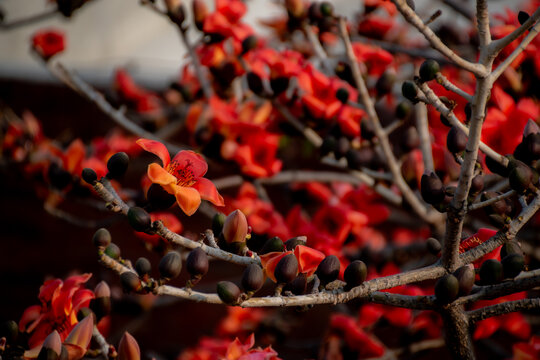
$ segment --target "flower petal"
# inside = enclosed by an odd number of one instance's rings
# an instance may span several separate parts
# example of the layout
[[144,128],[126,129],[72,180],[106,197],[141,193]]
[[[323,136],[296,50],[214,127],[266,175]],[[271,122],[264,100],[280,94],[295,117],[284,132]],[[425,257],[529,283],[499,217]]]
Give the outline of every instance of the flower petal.
[[177,153],[172,160],[173,162],[177,162],[180,169],[181,169],[189,165],[194,177],[197,178],[203,176],[208,171],[208,166],[206,162],[203,157],[199,154],[189,150],[185,150]]
[[301,245],[297,245],[294,250],[294,254],[298,261],[299,267],[299,271],[309,276],[313,275],[321,261],[325,258],[325,254],[319,251],[309,247]]
[[165,146],[161,143],[157,141],[141,138],[135,142],[145,150],[154,154],[160,158],[163,163],[163,166],[167,166],[170,162],[170,156],[168,151]]
[[210,180],[200,177],[197,181],[192,187],[196,189],[199,192],[202,199],[207,200],[211,202],[217,206],[224,206],[224,201],[222,196],[218,192],[214,184]]
[[177,178],[171,174],[166,171],[163,167],[156,163],[153,163],[148,166],[147,174],[151,181],[158,184],[163,185],[175,184],[177,182]]
[[201,197],[198,191],[191,187],[187,187],[177,186],[175,195],[179,206],[183,210],[186,215],[190,216],[195,213],[199,206],[201,202]]

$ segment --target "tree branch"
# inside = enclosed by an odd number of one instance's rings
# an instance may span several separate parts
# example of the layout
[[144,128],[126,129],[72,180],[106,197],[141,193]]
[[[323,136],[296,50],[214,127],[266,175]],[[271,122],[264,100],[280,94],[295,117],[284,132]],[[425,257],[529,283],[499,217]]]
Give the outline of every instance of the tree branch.
[[473,96],[469,94],[449,81],[442,73],[438,72],[436,75],[436,79],[439,84],[443,86],[446,90],[453,92],[467,100],[468,102],[472,102]]
[[513,196],[516,192],[512,190],[507,191],[507,192],[490,199],[480,202],[475,203],[468,206],[468,212],[471,211],[491,205],[500,200]]
[[488,75],[488,70],[481,64],[469,62],[458,55],[444,44],[436,34],[428,27],[422,21],[411,8],[407,5],[406,0],[391,0],[396,6],[398,10],[409,23],[418,29],[434,49],[438,51],[449,59],[458,66],[469,71],[479,77],[484,77]]
[[416,108],[415,116],[416,126],[420,140],[420,147],[422,154],[424,165],[425,171],[429,173],[434,172],[434,165],[432,151],[431,140],[429,131],[428,116],[427,112],[426,105],[422,103],[417,103]]
[[486,319],[490,317],[498,316],[506,314],[513,312],[536,309],[540,309],[540,298],[536,298],[532,299],[524,299],[506,302],[470,311],[466,312],[469,317],[469,324],[471,325],[479,321]]

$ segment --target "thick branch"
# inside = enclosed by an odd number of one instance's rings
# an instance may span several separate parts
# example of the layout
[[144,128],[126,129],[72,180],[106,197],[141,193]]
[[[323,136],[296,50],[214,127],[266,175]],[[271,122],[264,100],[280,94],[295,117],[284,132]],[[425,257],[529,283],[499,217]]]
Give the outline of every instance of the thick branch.
[[468,331],[469,328],[468,319],[461,305],[452,304],[441,313],[445,326],[445,336],[446,344],[453,358],[457,360],[471,359],[475,358],[471,341]]
[[479,321],[492,317],[519,311],[538,309],[540,308],[540,298],[536,298],[532,299],[524,299],[506,302],[466,312],[469,317],[469,323],[473,324]]
[[[489,15],[488,11],[487,0],[476,0],[476,13],[477,25],[479,40],[481,59],[488,51],[487,47],[491,41],[491,37],[489,25]],[[481,60],[481,63],[485,62]]]
[[458,66],[469,71],[479,77],[484,77],[488,75],[488,71],[482,64],[472,63],[462,58],[444,44],[436,34],[429,28],[423,22],[411,8],[407,5],[406,0],[392,0],[392,1],[400,12],[409,23],[418,29],[435,50],[439,51],[442,54],[447,57]]

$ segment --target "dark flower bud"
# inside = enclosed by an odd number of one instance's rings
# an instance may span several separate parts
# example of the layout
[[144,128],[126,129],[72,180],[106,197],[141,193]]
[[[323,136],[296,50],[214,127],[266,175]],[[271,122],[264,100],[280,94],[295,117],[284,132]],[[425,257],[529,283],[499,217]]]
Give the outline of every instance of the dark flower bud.
[[62,349],[62,341],[59,334],[57,330],[53,330],[45,339],[43,343],[40,351],[37,358],[39,360],[59,360]]
[[217,213],[213,216],[212,221],[212,225],[211,225],[214,236],[218,237],[221,233],[223,228],[224,223],[226,219],[226,215],[222,213]]
[[246,76],[247,78],[247,83],[250,90],[257,95],[262,95],[264,91],[264,88],[263,83],[261,77],[257,74],[253,72],[248,72]]
[[520,194],[525,192],[533,186],[538,182],[538,173],[533,169],[526,165],[520,166],[515,167],[510,171],[509,178],[510,187],[518,193]]
[[[341,79],[345,81],[346,81],[353,86],[355,86],[354,78],[352,72],[352,70],[349,64],[345,62],[341,61],[336,65],[335,71],[336,75]],[[313,3],[314,5],[317,3]]]
[[437,61],[436,61],[432,59],[427,59],[429,60],[424,61],[421,66],[419,70],[419,74],[422,82],[425,82],[430,81],[436,78],[436,74],[440,72],[440,67]]
[[204,20],[205,20],[209,12],[208,8],[205,3],[204,0],[194,0],[192,4],[193,16],[194,22],[198,30],[203,31]]
[[232,305],[237,303],[240,296],[241,292],[237,285],[229,281],[220,281],[217,285],[217,293],[219,297],[225,304]]
[[432,204],[437,204],[441,202],[445,199],[445,188],[442,182],[434,172],[432,172],[428,175],[424,174],[421,179],[421,193],[422,197],[427,203]]
[[327,284],[337,279],[340,269],[340,262],[338,258],[334,255],[329,255],[323,259],[320,263],[317,268],[316,273],[320,280],[323,285]]
[[363,147],[357,150],[355,149],[350,149],[346,154],[347,163],[349,168],[355,170],[359,170],[363,167],[369,167],[374,163],[375,153],[373,149],[369,147]]
[[298,272],[298,262],[296,258],[293,254],[289,254],[280,259],[274,271],[274,275],[278,283],[288,283],[292,281],[297,276]]
[[224,238],[227,243],[243,243],[246,241],[246,237],[248,233],[248,225],[247,220],[245,216],[241,211],[237,209],[229,214],[226,218],[223,225],[222,232]]
[[336,159],[340,159],[346,155],[350,148],[350,142],[346,137],[342,136],[337,141],[336,146],[334,150],[334,154],[336,158]]
[[140,291],[142,289],[142,285],[141,281],[138,276],[134,273],[130,271],[129,271],[122,273],[120,276],[120,280],[123,290],[127,293]]
[[104,252],[104,254],[115,260],[118,260],[120,257],[121,253],[120,249],[116,244],[112,243],[110,243],[106,248]]
[[347,104],[350,95],[348,90],[344,88],[339,88],[336,92],[336,97],[338,100],[344,104]]
[[69,0],[58,0],[56,1],[58,10],[63,16],[68,18],[71,17],[74,12],[80,8],[85,4],[85,1],[77,0],[79,1]]
[[63,169],[56,163],[51,163],[47,172],[48,178],[52,186],[53,187],[59,190],[63,190],[72,182],[72,178],[71,174]]
[[488,156],[486,156],[485,159],[485,163],[488,169],[493,173],[497,174],[501,176],[506,177],[509,175],[509,171],[507,167],[504,166],[495,160]]
[[97,175],[95,171],[93,169],[89,168],[84,168],[81,173],[81,176],[84,181],[89,184],[92,185],[97,181]]
[[466,117],[466,121],[469,122],[471,118],[472,114],[472,105],[469,101],[465,106],[464,110]]
[[482,175],[478,175],[473,178],[471,182],[471,186],[469,191],[469,195],[473,196],[477,196],[483,189],[484,185],[484,178]]
[[91,300],[89,307],[95,315],[98,320],[110,314],[111,310],[111,298],[110,289],[107,283],[103,281],[101,281],[94,290],[95,298]]
[[242,54],[244,54],[256,48],[258,43],[258,40],[256,36],[254,35],[248,35],[242,42]]
[[411,106],[409,103],[405,101],[401,101],[397,106],[395,112],[395,116],[399,119],[405,119],[410,115],[412,108],[411,110]]
[[525,266],[525,260],[523,255],[515,253],[508,255],[502,259],[502,263],[504,278],[515,278],[520,272],[524,270]]
[[442,304],[447,304],[452,302],[458,297],[459,291],[459,284],[458,280],[453,274],[447,274],[442,277],[438,279],[435,285],[435,296],[437,301]]
[[450,152],[454,154],[460,153],[465,150],[468,138],[466,134],[461,130],[455,126],[452,126],[447,136],[447,147]]
[[474,284],[475,278],[475,273],[474,268],[471,264],[460,267],[456,270],[453,275],[457,278],[459,285],[459,290],[458,292],[459,296],[463,296],[468,295],[471,291]]
[[275,236],[266,241],[263,246],[261,250],[259,251],[259,255],[263,255],[272,252],[280,252],[284,251],[284,246],[283,242],[279,237]]
[[262,270],[260,266],[255,264],[251,264],[246,267],[243,273],[241,281],[241,285],[245,291],[253,293],[259,290],[263,286],[264,282],[264,275]]
[[107,167],[108,171],[107,177],[111,179],[116,179],[120,178],[124,175],[127,170],[129,163],[129,156],[124,152],[118,152],[110,157],[107,163]]
[[299,237],[294,237],[286,241],[285,244],[287,251],[292,251],[297,247],[295,246],[301,245],[305,246],[306,244],[306,237],[304,236],[297,236]]
[[329,17],[333,16],[334,9],[332,4],[331,3],[327,1],[324,1],[320,3],[319,7],[321,15],[325,17]]
[[379,78],[376,83],[375,88],[378,96],[383,96],[392,92],[392,90],[396,77],[394,73],[389,71],[385,71]]
[[92,240],[94,246],[99,248],[100,247],[106,247],[111,243],[112,239],[110,232],[107,229],[103,228],[99,228],[94,234]]
[[292,281],[284,287],[283,291],[289,291],[293,293],[295,295],[302,295],[306,293],[308,283],[306,275],[307,274],[301,273]]
[[334,151],[336,147],[337,143],[337,139],[333,136],[330,135],[323,138],[323,141],[320,148],[320,152],[321,156],[325,156]]
[[346,283],[346,287],[348,290],[361,284],[364,282],[367,276],[367,268],[364,262],[359,260],[355,260],[348,265],[344,272],[344,280]]
[[510,240],[502,245],[500,255],[502,259],[512,254],[516,254],[523,255],[523,252],[519,243],[516,241]]
[[5,337],[8,344],[10,344],[16,341],[18,337],[19,332],[19,328],[17,323],[16,322],[12,320],[8,320],[1,323],[0,324],[0,338]]
[[527,135],[523,142],[525,143],[526,149],[529,155],[531,160],[536,160],[540,159],[540,133],[532,133],[528,135]]
[[161,259],[159,263],[158,268],[161,278],[170,279],[176,278],[180,274],[182,267],[182,262],[181,257],[179,253],[175,251],[170,251]]
[[187,258],[186,263],[186,268],[189,273],[192,277],[205,275],[208,271],[209,266],[208,257],[207,255],[201,247],[198,247],[190,252]]
[[132,228],[137,231],[142,232],[149,229],[151,226],[151,218],[149,214],[143,209],[139,207],[131,207],[128,211],[127,215],[128,221]]
[[[493,203],[489,206],[484,208],[487,214],[491,214],[506,215],[511,213],[513,209],[511,203],[509,199],[502,199]],[[492,191],[482,192],[481,201],[486,201],[495,198],[502,194]]]
[[146,197],[151,206],[155,210],[165,210],[169,208],[174,204],[175,204],[176,200],[175,196],[166,192],[161,185],[153,183],[148,189]]
[[440,242],[436,239],[431,237],[426,240],[426,247],[429,252],[434,255],[438,255],[440,252],[442,248]]
[[405,152],[409,152],[419,147],[420,143],[420,138],[418,132],[415,127],[409,127],[403,134],[401,144]]
[[530,17],[528,13],[524,11],[519,11],[518,16],[518,20],[521,25],[523,25]]
[[418,91],[418,87],[413,83],[415,82],[407,80],[409,81],[405,81],[402,85],[402,93],[404,97],[413,103],[417,103],[418,101],[417,95]]
[[145,257],[141,257],[136,260],[134,267],[137,273],[140,277],[143,277],[147,275],[150,275],[151,269],[151,265],[150,261],[146,258]]
[[502,264],[498,260],[492,259],[488,259],[481,264],[479,275],[480,273],[480,279],[483,285],[490,285],[494,284],[499,283],[503,280],[503,268]]
[[275,96],[279,95],[288,89],[289,85],[289,78],[285,76],[278,76],[278,77],[270,79],[270,86]]
[[179,26],[182,29],[182,25],[185,20],[185,11],[182,3],[181,0],[165,0],[166,5],[167,9],[167,14],[172,22]]

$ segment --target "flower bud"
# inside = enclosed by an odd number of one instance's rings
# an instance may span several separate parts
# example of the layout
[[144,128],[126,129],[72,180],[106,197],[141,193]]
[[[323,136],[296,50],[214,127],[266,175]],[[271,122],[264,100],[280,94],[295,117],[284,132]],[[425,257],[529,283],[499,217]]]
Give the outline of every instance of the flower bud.
[[118,152],[110,157],[107,163],[107,167],[108,171],[107,177],[111,179],[116,179],[120,178],[124,175],[127,170],[129,163],[129,156],[124,152]]
[[337,141],[336,145],[334,149],[334,154],[336,158],[336,159],[340,159],[346,155],[350,148],[350,141],[346,137],[342,136]]
[[185,19],[185,12],[181,0],[165,0],[165,2],[167,9],[167,13],[171,21],[173,22],[180,27],[182,27],[182,25]]
[[331,135],[327,135],[329,136],[324,137],[320,149],[320,154],[321,156],[325,156],[334,151],[337,144],[337,139],[333,136]]
[[143,209],[139,207],[131,207],[128,211],[127,215],[128,221],[132,228],[136,231],[142,232],[148,230],[151,226],[151,218],[149,214]]
[[419,101],[417,97],[418,89],[414,82],[407,80],[402,85],[402,93],[404,97],[413,103],[417,103]]
[[375,155],[374,150],[370,147],[363,147],[357,150],[355,149],[349,149],[346,154],[347,165],[350,169],[359,170],[363,167],[371,167],[374,161]]
[[395,115],[398,119],[405,119],[410,115],[411,111],[412,111],[411,106],[408,102],[404,101],[402,101],[396,106]]
[[135,338],[127,332],[125,332],[120,341],[118,348],[118,355],[117,360],[140,360],[140,349],[138,344]]
[[142,289],[142,285],[141,281],[138,276],[134,273],[130,271],[126,271],[120,275],[120,280],[123,290],[127,293],[134,292],[138,292]]
[[519,11],[518,16],[518,20],[521,26],[522,25],[530,18],[528,17],[530,17],[528,13],[524,11]]
[[291,292],[295,295],[302,295],[306,293],[308,283],[306,274],[302,273],[301,273],[292,281],[284,287],[283,291],[289,291]]
[[500,253],[501,259],[503,259],[509,255],[514,254],[524,255],[523,254],[523,252],[519,243],[516,241],[511,240],[503,244],[501,248],[501,252]]
[[521,164],[514,167],[514,169],[510,171],[509,178],[510,187],[516,191],[517,193],[521,194],[530,189],[530,188],[538,183],[538,173],[533,169],[524,164],[522,166]]
[[323,259],[320,263],[317,268],[316,273],[320,280],[323,285],[325,285],[337,279],[339,275],[340,267],[340,262],[338,258],[334,255],[329,255]]
[[258,43],[258,38],[254,35],[248,35],[242,42],[242,54],[245,54],[250,51],[256,48]]
[[499,175],[503,177],[507,177],[509,174],[509,169],[490,157],[486,155],[485,159],[485,163],[487,167],[491,172]]
[[63,169],[56,163],[51,163],[48,170],[47,175],[50,182],[53,187],[59,190],[65,189],[73,180],[71,174]]
[[475,278],[475,273],[473,265],[469,264],[459,268],[455,271],[453,275],[457,278],[459,284],[459,288],[458,295],[463,296],[468,295],[471,291],[474,284]]
[[279,77],[271,78],[270,81],[270,86],[273,92],[274,96],[278,96],[279,95],[288,89],[290,81],[288,77],[284,76],[277,76]]
[[60,336],[57,331],[58,330],[53,330],[45,339],[42,345],[42,347],[37,358],[39,360],[58,360],[60,356],[62,348],[62,342]]
[[321,15],[325,17],[329,17],[333,16],[334,9],[332,3],[331,3],[327,1],[321,1],[319,7]]
[[170,251],[161,259],[159,263],[158,268],[161,278],[167,279],[171,279],[176,278],[180,274],[182,267],[182,262],[181,257],[179,253],[175,251]]
[[344,104],[347,104],[350,95],[348,90],[344,88],[339,88],[336,92],[336,97],[338,100]]
[[447,136],[447,147],[450,152],[454,154],[460,153],[465,150],[468,138],[466,134],[462,130],[455,126],[452,126]]
[[394,73],[390,71],[385,71],[379,78],[376,83],[375,88],[378,96],[383,96],[392,92],[392,89],[396,78],[395,73]]
[[442,248],[440,243],[437,239],[433,238],[428,238],[426,241],[426,247],[429,252],[434,255],[438,255],[440,252]]
[[192,277],[205,275],[207,272],[209,267],[208,256],[201,247],[197,247],[189,253],[186,262],[186,268],[188,272]]
[[144,277],[150,275],[151,269],[151,264],[149,260],[145,257],[141,257],[136,260],[134,267],[139,277]]
[[490,285],[494,284],[499,283],[503,280],[503,269],[502,264],[498,260],[492,259],[488,259],[481,264],[479,275],[480,273],[480,279],[483,285]]
[[445,188],[442,182],[434,172],[432,172],[428,175],[424,174],[421,179],[421,194],[423,199],[428,203],[433,205],[439,203],[443,201],[445,197]]
[[422,82],[425,82],[430,81],[436,78],[436,74],[440,71],[440,67],[437,61],[436,61],[432,59],[427,59],[429,60],[424,61],[421,66],[419,70],[419,74]]
[[153,183],[149,188],[147,192],[146,197],[151,206],[153,210],[165,210],[169,208],[174,204],[175,204],[176,200],[175,196],[166,192],[161,185]]
[[459,283],[457,278],[454,275],[448,274],[438,279],[434,287],[435,292],[435,296],[437,301],[442,304],[447,304],[452,302],[458,297],[459,289]]
[[298,236],[287,240],[285,243],[285,244],[287,251],[291,251],[295,249],[297,247],[295,246],[301,245],[305,246],[306,244],[306,240],[307,240],[306,236]]
[[260,266],[255,264],[251,264],[246,267],[243,273],[241,282],[243,289],[247,292],[255,292],[259,290],[263,286],[264,282],[264,275],[262,270]]
[[228,215],[224,223],[222,233],[224,238],[227,243],[244,242],[246,241],[246,237],[248,233],[248,225],[247,220],[245,216],[241,211],[237,209]]
[[84,181],[89,184],[92,185],[97,181],[97,175],[95,171],[93,169],[89,168],[84,168],[81,173],[81,176]]
[[192,6],[194,22],[197,28],[201,31],[203,31],[204,20],[205,20],[209,12],[204,0],[193,0]]
[[503,258],[501,262],[503,269],[504,278],[515,278],[520,272],[524,270],[525,266],[525,260],[523,254],[512,253],[514,254],[510,254]]
[[95,247],[99,248],[100,247],[107,247],[111,242],[112,238],[110,233],[107,229],[103,228],[100,228],[95,232],[93,236],[92,241]]
[[354,287],[358,286],[364,282],[367,276],[367,268],[364,262],[359,260],[355,260],[349,264],[345,270],[344,275],[344,280],[346,283],[346,289],[349,290]]
[[226,215],[222,213],[217,213],[213,216],[212,221],[212,225],[211,225],[214,236],[217,237],[222,233],[223,226],[226,219]]
[[289,16],[296,18],[302,18],[304,15],[306,10],[305,8],[304,1],[302,0],[285,0],[285,6]]
[[483,190],[484,184],[484,178],[482,175],[478,175],[473,178],[471,182],[471,186],[469,192],[469,196],[475,197]]
[[414,126],[410,126],[403,134],[401,144],[405,152],[409,152],[419,147],[420,145],[420,138],[418,132]]
[[104,254],[115,260],[117,260],[120,258],[121,252],[120,248],[115,244],[114,243],[110,243],[107,247],[104,252]]
[[10,344],[16,341],[18,337],[19,331],[19,327],[16,322],[12,320],[7,320],[9,321],[2,322],[0,325],[0,338],[4,337],[5,338],[6,338],[7,343]]
[[225,304],[232,305],[237,303],[240,296],[241,292],[237,285],[229,281],[220,281],[217,285],[217,293],[219,297]]
[[248,86],[251,91],[255,94],[261,96],[264,92],[264,87],[263,82],[260,76],[254,72],[248,72],[246,75]]
[[101,281],[96,287],[94,291],[95,298],[91,300],[90,304],[90,308],[95,315],[98,320],[105,316],[109,315],[111,310],[111,306],[110,289],[108,285],[105,281]]
[[296,257],[292,254],[289,254],[280,259],[274,271],[274,275],[278,283],[288,283],[292,281],[297,276],[298,272],[298,262]]
[[93,316],[87,316],[74,327],[71,331],[67,337],[64,342],[64,346],[65,346],[69,356],[68,355],[69,359],[78,360],[82,358],[86,352],[89,346],[92,336],[94,323]]
[[284,246],[283,242],[280,237],[274,236],[266,241],[263,246],[261,250],[259,251],[259,255],[263,255],[272,252],[283,252],[284,250]]

